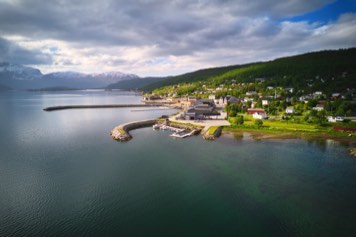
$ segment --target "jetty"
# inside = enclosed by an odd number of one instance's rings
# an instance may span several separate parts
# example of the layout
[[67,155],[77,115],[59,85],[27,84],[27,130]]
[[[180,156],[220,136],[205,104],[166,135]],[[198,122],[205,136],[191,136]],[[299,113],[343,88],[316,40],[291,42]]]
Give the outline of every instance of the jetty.
[[183,134],[175,133],[174,133],[169,136],[176,138],[184,138],[192,136],[196,134],[197,132],[196,130],[192,130],[191,132]]
[[112,138],[119,141],[127,141],[131,139],[132,139],[132,137],[129,132],[132,130],[144,127],[148,127],[152,126],[156,123],[156,119],[150,119],[152,120],[147,120],[131,122],[123,124],[120,125],[114,128],[110,133]]
[[43,110],[48,112],[53,111],[59,110],[74,109],[89,109],[108,108],[131,108],[138,107],[136,108],[149,107],[159,107],[162,105],[156,104],[108,104],[104,105],[69,105],[53,106],[44,108]]

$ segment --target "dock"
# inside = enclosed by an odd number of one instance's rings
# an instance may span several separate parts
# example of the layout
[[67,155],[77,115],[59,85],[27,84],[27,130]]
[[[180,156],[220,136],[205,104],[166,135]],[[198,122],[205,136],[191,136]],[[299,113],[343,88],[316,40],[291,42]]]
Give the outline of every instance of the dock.
[[174,133],[170,135],[171,137],[178,138],[184,138],[192,136],[196,133],[196,130],[194,130],[190,132],[185,134]]

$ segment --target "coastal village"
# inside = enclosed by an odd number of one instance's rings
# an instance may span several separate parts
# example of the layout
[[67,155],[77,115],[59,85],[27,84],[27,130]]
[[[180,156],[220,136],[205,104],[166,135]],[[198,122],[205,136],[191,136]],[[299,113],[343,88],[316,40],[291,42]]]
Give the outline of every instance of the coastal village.
[[216,116],[226,113],[225,119],[243,115],[243,117],[264,120],[274,119],[283,120],[291,120],[295,122],[317,123],[322,124],[328,122],[343,122],[347,123],[356,119],[354,109],[356,102],[356,89],[350,88],[341,92],[337,91],[330,93],[325,93],[322,91],[314,91],[310,93],[305,93],[304,90],[296,90],[290,87],[277,87],[269,86],[263,87],[265,80],[264,78],[258,78],[252,83],[236,83],[235,79],[227,80],[228,83],[221,84],[216,87],[203,84],[183,96],[179,90],[193,86],[188,84],[179,85],[152,92],[157,94],[155,94],[144,97],[144,103],[153,104],[157,103],[181,108],[185,111],[181,114],[180,119],[193,120],[211,119]]
[[[153,128],[160,129],[170,128],[173,132],[172,137],[184,138],[197,133],[201,131],[205,139],[213,140],[220,135],[222,129],[227,130],[245,130],[274,131],[313,134],[325,133],[354,137],[356,131],[355,124],[355,88],[340,92],[336,91],[329,94],[319,91],[309,93],[289,87],[283,87],[263,86],[266,79],[258,78],[250,83],[238,83],[233,79],[218,86],[203,84],[190,91],[186,89],[195,85],[185,84],[168,87],[154,91],[150,94],[144,95],[143,101],[146,105],[155,106],[163,106],[180,109],[178,113],[170,116],[164,116],[164,120],[151,121]],[[182,124],[197,126],[184,133],[177,132],[173,127],[179,129]],[[182,91],[187,92],[182,95]]]

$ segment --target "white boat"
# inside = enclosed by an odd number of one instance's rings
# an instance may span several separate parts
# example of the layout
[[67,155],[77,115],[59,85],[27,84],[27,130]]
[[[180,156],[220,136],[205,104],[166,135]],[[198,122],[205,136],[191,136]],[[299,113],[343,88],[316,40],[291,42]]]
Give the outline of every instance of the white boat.
[[160,129],[161,125],[159,124],[154,124],[153,127],[154,130]]
[[192,131],[188,133],[182,134],[176,133],[176,132],[171,134],[170,136],[172,137],[179,138],[185,138],[191,136],[195,133],[195,130]]

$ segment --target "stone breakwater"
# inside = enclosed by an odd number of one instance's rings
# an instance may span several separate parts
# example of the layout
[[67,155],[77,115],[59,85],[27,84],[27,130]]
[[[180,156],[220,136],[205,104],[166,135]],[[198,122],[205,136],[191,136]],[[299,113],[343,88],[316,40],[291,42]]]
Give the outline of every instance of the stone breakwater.
[[114,128],[110,133],[112,138],[119,141],[127,141],[131,139],[132,139],[132,137],[129,132],[129,131],[140,128],[145,127],[153,126],[157,121],[156,119],[150,119],[152,120],[147,120],[131,122],[123,124],[120,125]]
[[69,105],[57,106],[47,107],[42,110],[49,112],[50,111],[73,109],[79,109],[104,108],[120,108],[139,107],[157,107],[161,105],[155,104],[156,105],[146,104],[110,104],[106,105]]
[[206,127],[203,131],[203,138],[206,140],[214,140],[219,137],[221,136],[222,131],[223,127],[219,126],[221,127],[216,128],[216,129],[213,134],[209,134],[211,133],[209,131],[210,127]]

